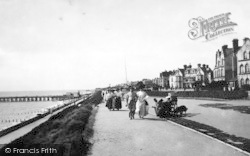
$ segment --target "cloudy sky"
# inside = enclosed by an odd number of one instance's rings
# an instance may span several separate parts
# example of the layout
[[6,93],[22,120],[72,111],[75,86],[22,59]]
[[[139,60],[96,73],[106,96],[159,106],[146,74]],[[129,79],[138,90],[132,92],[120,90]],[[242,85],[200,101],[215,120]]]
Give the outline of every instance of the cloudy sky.
[[[250,0],[188,0],[76,0],[0,0],[0,91],[45,90],[88,89],[107,86],[125,82],[125,59],[127,66],[127,76],[129,81],[140,80],[144,78],[153,78],[158,77],[161,71],[180,68],[185,64],[191,64],[196,67],[198,63],[205,63],[214,69],[215,52],[225,44],[232,46],[232,39],[238,38],[241,46],[243,37],[250,37],[250,16],[249,12]],[[211,41],[206,41],[204,39],[191,40],[188,36],[189,27],[188,23],[191,18],[202,17],[206,19],[226,12],[231,12],[230,20],[238,24],[235,28],[234,33],[219,37]]]

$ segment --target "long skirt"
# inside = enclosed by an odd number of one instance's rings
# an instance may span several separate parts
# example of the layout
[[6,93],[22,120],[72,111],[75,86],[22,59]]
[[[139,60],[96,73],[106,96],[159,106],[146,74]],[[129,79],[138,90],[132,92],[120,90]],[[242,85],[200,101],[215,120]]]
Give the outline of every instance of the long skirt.
[[131,111],[135,111],[136,109],[136,101],[135,100],[131,100],[128,105],[128,109]]
[[106,103],[106,107],[109,109],[112,109],[113,98],[109,98]]
[[141,102],[138,100],[136,104],[136,114],[137,112],[139,116],[142,117],[146,116],[148,114],[148,110],[146,105],[145,102],[146,101]]
[[121,98],[120,97],[116,97],[115,106],[116,109],[121,109],[122,107]]

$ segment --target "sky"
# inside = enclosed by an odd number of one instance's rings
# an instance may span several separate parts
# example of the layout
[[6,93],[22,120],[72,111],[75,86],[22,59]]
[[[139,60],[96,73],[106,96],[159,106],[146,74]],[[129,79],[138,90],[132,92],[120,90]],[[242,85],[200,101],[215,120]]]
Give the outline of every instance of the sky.
[[[196,66],[198,63],[207,64],[213,69],[215,64],[215,52],[226,44],[232,48],[232,40],[235,38],[239,39],[239,45],[243,45],[243,37],[250,37],[250,16],[249,12],[250,2],[249,0],[161,0],[51,0],[47,1],[41,0],[0,0],[0,91],[53,90],[82,89],[91,89],[99,87],[104,87],[126,82],[125,65],[126,63],[127,81],[135,81],[147,78],[152,79],[158,77],[160,72],[167,70],[173,70],[178,68],[182,68],[184,64]],[[204,37],[192,41],[188,36],[190,28],[188,24],[189,20],[193,18],[202,17],[205,19],[230,12],[230,20],[238,25],[234,27],[234,33],[229,34],[222,36],[210,41],[206,41]]]

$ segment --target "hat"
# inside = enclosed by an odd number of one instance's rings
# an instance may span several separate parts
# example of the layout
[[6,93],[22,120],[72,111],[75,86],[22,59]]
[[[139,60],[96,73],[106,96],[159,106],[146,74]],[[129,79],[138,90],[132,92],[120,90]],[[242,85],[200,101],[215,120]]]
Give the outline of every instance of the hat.
[[170,93],[167,94],[169,95],[164,98],[170,99],[172,96],[172,94]]

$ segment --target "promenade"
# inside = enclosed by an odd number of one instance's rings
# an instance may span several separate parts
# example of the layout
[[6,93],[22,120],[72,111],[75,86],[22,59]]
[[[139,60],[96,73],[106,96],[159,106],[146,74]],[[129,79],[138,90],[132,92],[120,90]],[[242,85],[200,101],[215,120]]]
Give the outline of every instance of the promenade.
[[98,112],[96,117],[96,121],[94,127],[93,147],[91,153],[92,156],[97,156],[101,155],[106,156],[113,156],[117,155],[126,156],[150,156],[154,155],[161,156],[169,155],[174,156],[216,156],[220,155],[235,156],[241,156],[246,155],[238,151],[233,148],[222,143],[195,132],[172,123],[168,121],[157,118],[155,115],[150,114],[144,119],[139,119],[138,116],[135,116],[135,120],[130,120],[128,116],[128,109],[123,105],[122,110],[118,111],[109,111],[105,106],[105,104],[100,104]]

